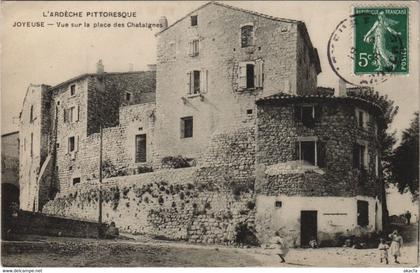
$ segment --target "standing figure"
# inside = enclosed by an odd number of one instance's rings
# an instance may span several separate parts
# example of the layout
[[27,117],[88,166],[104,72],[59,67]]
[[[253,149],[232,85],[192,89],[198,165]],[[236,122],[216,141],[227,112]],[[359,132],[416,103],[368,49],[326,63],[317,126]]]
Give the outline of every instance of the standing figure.
[[411,214],[407,209],[406,215],[405,213],[405,217],[407,221],[406,223],[408,224],[406,225],[410,225],[411,215]]
[[390,251],[390,255],[394,257],[395,264],[400,262],[396,259],[401,256],[400,248],[402,247],[403,243],[403,239],[401,235],[400,236],[397,230],[394,230],[393,233],[389,234],[389,238],[392,240],[391,245],[389,251]]
[[274,253],[280,257],[281,261],[281,263],[285,263],[285,257],[287,254],[289,250],[288,246],[284,238],[281,237],[279,231],[276,231],[274,235],[275,236],[270,239],[270,248],[273,249],[274,249]]
[[389,247],[387,243],[386,245],[385,239],[381,238],[380,241],[378,248],[378,249],[380,252],[380,262],[382,263],[384,259],[387,265],[388,263],[388,251]]
[[386,44],[386,31],[396,36],[400,36],[402,34],[396,31],[390,27],[399,23],[394,20],[385,17],[384,12],[379,12],[378,19],[364,37],[364,42],[369,43],[373,41],[374,53],[375,64],[377,67],[376,71],[383,71],[387,68],[390,69],[395,70],[396,66],[396,58],[395,54],[388,50]]

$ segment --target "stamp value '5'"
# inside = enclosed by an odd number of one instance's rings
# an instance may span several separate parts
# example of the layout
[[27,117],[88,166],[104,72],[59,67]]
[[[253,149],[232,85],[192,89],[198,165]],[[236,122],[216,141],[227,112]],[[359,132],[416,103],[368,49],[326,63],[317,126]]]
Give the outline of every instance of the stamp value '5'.
[[354,74],[365,74],[377,72],[391,74],[406,74],[409,72],[408,55],[408,8],[372,8],[355,8],[354,11],[354,40],[354,44],[355,48],[354,53]]

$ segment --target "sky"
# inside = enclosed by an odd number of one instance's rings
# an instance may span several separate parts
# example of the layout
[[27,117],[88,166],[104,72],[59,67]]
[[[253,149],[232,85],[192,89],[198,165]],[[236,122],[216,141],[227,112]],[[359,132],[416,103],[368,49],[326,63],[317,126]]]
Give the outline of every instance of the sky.
[[[158,23],[161,16],[166,16],[170,24],[206,2],[197,1],[193,2],[90,2],[2,2],[1,35],[2,39],[1,58],[1,126],[2,134],[17,130],[17,118],[29,83],[55,85],[80,74],[95,72],[95,63],[102,58],[106,72],[128,71],[129,63],[134,64],[134,70],[144,70],[147,66],[156,62],[156,39],[154,35],[159,29],[135,28],[107,28],[103,29],[61,28],[50,26],[43,28],[12,27],[15,21],[42,21],[46,23],[67,22],[88,22],[92,25],[101,22],[139,22]],[[306,2],[302,1],[282,2],[239,2],[233,1],[226,4],[274,16],[304,21],[313,44],[318,50],[321,63],[322,72],[318,77],[318,86],[338,87],[338,79],[330,67],[327,58],[327,44],[331,34],[339,22],[350,15],[353,3],[344,1]],[[377,91],[393,100],[401,108],[390,129],[401,131],[408,126],[419,105],[418,23],[418,7],[410,9],[410,43],[409,56],[410,64],[409,75],[393,77],[386,82],[375,87]],[[50,11],[67,11],[124,11],[137,13],[136,19],[67,18],[43,17],[43,13]],[[380,5],[380,1],[375,1],[376,6]],[[362,5],[370,5],[367,1]]]

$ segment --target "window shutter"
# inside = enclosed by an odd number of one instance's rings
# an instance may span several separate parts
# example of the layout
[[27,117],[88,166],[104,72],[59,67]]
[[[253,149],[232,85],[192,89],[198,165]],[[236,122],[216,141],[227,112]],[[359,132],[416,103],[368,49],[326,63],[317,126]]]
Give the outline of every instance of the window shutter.
[[322,106],[320,105],[316,105],[315,108],[315,121],[319,122],[321,120],[322,112]]
[[208,70],[202,69],[200,75],[201,79],[200,80],[200,93],[207,93],[208,85]]
[[326,167],[326,143],[324,142],[317,142],[317,154],[318,158],[317,159],[318,167],[322,168]]
[[301,121],[301,107],[297,105],[295,105],[293,110],[294,114],[295,123],[296,122]]
[[190,41],[189,44],[189,56],[192,56],[193,54],[193,41]]
[[246,78],[247,74],[246,67],[246,63],[243,62],[239,64],[238,82],[238,88],[241,89],[245,89],[246,87]]
[[365,167],[365,170],[369,170],[369,165],[370,161],[369,152],[368,146],[366,145],[364,150],[365,154],[363,155],[365,159],[365,164],[367,164],[363,167]]
[[365,113],[365,118],[363,126],[365,127],[363,128],[368,128],[368,125],[370,121],[370,116],[368,112]]
[[296,142],[295,143],[295,152],[294,157],[295,155],[295,160],[300,160],[300,148],[299,150],[300,142],[298,141]]
[[352,151],[353,157],[353,168],[359,168],[359,148],[358,144],[354,143],[353,146],[353,153]]
[[258,88],[262,88],[263,86],[263,62],[260,58],[259,60],[256,60],[255,69],[255,79],[256,87]]
[[76,116],[76,120],[74,121],[79,121],[80,110],[80,106],[78,104],[77,109]]
[[193,81],[192,76],[193,78],[193,74],[191,71],[187,73],[187,94],[191,94],[193,93],[192,91],[193,85]]

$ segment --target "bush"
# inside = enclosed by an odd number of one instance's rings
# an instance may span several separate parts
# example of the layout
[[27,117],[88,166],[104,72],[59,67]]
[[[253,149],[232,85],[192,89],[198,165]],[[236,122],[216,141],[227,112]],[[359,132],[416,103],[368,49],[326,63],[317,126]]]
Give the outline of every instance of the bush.
[[248,201],[247,203],[247,207],[249,210],[253,210],[255,207],[255,203],[251,201]]
[[190,161],[191,163],[192,159],[187,158],[180,155],[177,156],[169,156],[162,158],[161,162],[164,167],[177,169],[178,168],[184,168],[191,167]]
[[128,175],[127,169],[124,167],[117,167],[109,160],[105,160],[102,164],[103,177],[105,178],[121,176],[125,176]]
[[255,230],[254,229],[249,227],[246,223],[241,223],[236,226],[235,230],[236,232],[235,243],[243,245],[260,246],[260,244],[255,234]]
[[152,172],[153,172],[153,168],[149,166],[138,166],[136,169],[137,174]]

